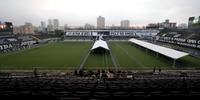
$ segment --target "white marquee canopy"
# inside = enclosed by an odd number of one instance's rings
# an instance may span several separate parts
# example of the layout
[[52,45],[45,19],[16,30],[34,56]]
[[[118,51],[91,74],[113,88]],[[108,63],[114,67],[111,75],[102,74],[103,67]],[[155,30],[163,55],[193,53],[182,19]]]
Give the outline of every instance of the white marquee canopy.
[[96,40],[92,48],[90,49],[93,50],[97,48],[101,48],[99,47],[106,49],[106,50],[110,50],[106,42],[106,41],[101,40],[97,40],[97,42]]
[[143,47],[153,51],[161,54],[176,60],[177,59],[178,59],[185,56],[190,55],[187,53],[183,52],[172,49],[157,45],[143,41],[132,38],[133,39],[128,40],[131,42]]

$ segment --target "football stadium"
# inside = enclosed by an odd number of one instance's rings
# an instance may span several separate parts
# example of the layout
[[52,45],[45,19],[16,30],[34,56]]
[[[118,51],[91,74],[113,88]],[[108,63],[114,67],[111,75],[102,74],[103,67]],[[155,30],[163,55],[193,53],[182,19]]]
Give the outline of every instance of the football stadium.
[[[172,35],[166,32],[176,31],[176,30],[161,31],[149,29],[143,30],[66,30],[65,34],[59,37],[50,35],[24,35],[2,34],[1,37],[0,72],[0,96],[9,99],[15,98],[24,99],[42,99],[60,99],[69,100],[73,99],[77,100],[100,99],[109,99],[113,98],[117,99],[128,98],[144,99],[169,97],[183,97],[188,98],[200,96],[199,85],[199,77],[200,62],[198,49],[184,46],[182,48],[177,44],[172,44],[162,36],[170,35],[172,39],[179,34],[180,39],[188,36],[186,31],[182,33],[177,30],[177,33]],[[143,37],[139,35],[145,33],[156,34],[152,36],[147,35]],[[181,49],[183,48],[190,48],[188,49]]]
[[[64,0],[2,0],[0,4],[0,97],[1,100],[36,100],[40,99],[45,100],[129,100],[169,99],[168,100],[177,98],[182,100],[187,99],[200,98],[200,24],[199,7],[200,1],[196,0],[162,0],[162,2],[158,0]],[[166,18],[171,18],[162,22],[159,21]],[[191,15],[199,17],[187,17]],[[94,15],[97,20],[94,22]]]

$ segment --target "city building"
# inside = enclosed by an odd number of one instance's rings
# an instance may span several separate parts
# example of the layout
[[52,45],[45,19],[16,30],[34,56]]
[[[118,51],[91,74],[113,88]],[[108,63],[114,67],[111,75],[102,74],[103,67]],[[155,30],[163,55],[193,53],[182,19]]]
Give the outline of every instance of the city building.
[[188,29],[188,25],[186,23],[182,23],[178,25],[177,28],[180,29]]
[[68,24],[65,24],[64,26],[64,30],[65,30],[69,29]]
[[14,27],[13,32],[13,33],[18,34],[34,34],[35,33],[34,30],[34,26],[30,23],[26,23],[23,25],[18,27]]
[[198,17],[190,17],[188,23],[188,28],[191,29],[199,29],[200,31],[200,16]]
[[49,19],[48,22],[47,29],[48,33],[54,33],[56,29],[57,30],[60,30],[59,21],[58,19]]
[[160,27],[159,23],[152,23],[148,24],[149,25],[145,27],[148,29],[159,29]]
[[41,21],[41,30],[42,32],[46,32],[46,22],[45,21]]
[[23,25],[24,33],[27,34],[34,34],[34,28],[32,24],[30,23],[25,23],[24,27]]
[[122,20],[120,23],[120,27],[123,28],[128,29],[130,26],[130,21],[128,20]]
[[94,29],[95,27],[93,25],[89,24],[85,24],[84,28],[87,29]]
[[105,27],[105,18],[101,16],[100,15],[97,19],[97,29],[104,29]]
[[52,19],[49,19],[48,22],[47,31],[50,33],[54,31],[53,23]]
[[117,26],[113,24],[114,25],[110,26],[110,29],[120,29],[120,26]]
[[53,22],[53,26],[54,30],[58,30],[59,28],[59,20],[58,19],[54,19]]
[[176,23],[168,21],[170,20],[168,19],[166,20],[164,21],[166,22],[161,23],[161,27],[166,28],[167,28],[171,29],[176,28]]
[[155,23],[147,24],[149,25],[145,28],[150,29],[162,29],[166,28],[169,29],[173,29],[177,28],[176,23],[174,22],[170,22],[168,18],[167,20],[164,21],[166,22],[159,23]]
[[48,19],[48,25],[53,26],[53,22],[52,19]]

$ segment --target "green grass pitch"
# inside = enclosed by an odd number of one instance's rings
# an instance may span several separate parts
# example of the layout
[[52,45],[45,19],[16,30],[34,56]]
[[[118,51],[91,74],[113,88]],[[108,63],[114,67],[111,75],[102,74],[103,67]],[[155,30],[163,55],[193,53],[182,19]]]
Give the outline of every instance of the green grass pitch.
[[41,46],[36,48],[30,49],[28,49],[24,51],[17,52],[17,53],[0,56],[0,69],[30,69],[34,68],[47,69],[72,69],[76,68],[80,64],[81,60],[85,55],[88,51],[92,44],[90,43],[92,42],[59,42],[57,43],[53,43]]
[[88,69],[94,69],[92,68],[99,69],[111,69],[115,67],[113,65],[112,62],[110,55],[111,54],[104,53],[106,54],[97,54],[91,53],[86,62],[84,67]]
[[[77,69],[92,46],[94,44],[91,42],[55,42],[57,43],[52,43],[43,45],[38,47],[4,55],[0,55],[0,69],[21,69],[26,70],[36,68],[49,70],[54,69],[58,70],[63,69]],[[116,62],[117,66],[117,68],[122,69],[151,69],[154,67],[160,67],[168,69],[171,69],[172,64],[172,60],[166,58],[166,57],[160,55],[157,59],[155,53],[148,51],[147,53],[144,49],[136,47],[135,45],[128,42],[108,42],[108,45]],[[90,54],[84,65],[84,68],[89,69],[104,69],[115,68],[113,65],[110,54],[105,54],[101,55],[97,54]],[[200,59],[194,57],[188,56],[182,58],[177,61],[177,68],[192,67],[196,68],[200,68]]]
[[159,59],[158,59],[154,56],[150,55],[145,52],[141,50],[140,50],[133,45],[130,44],[132,43],[124,42],[110,42],[109,44],[114,56],[115,56],[118,66],[122,68],[129,68],[133,67],[138,68],[143,68],[147,67],[148,68],[153,67],[151,68],[156,67],[169,67],[170,65],[170,64]]
[[[157,59],[156,54],[156,53],[149,51],[145,51],[145,49],[139,47],[131,43],[127,42],[109,42],[109,45],[115,57],[117,62],[118,62],[118,67],[119,65],[121,69],[130,69],[134,68],[135,69],[151,69],[154,67],[161,67],[165,69],[172,69],[173,60],[161,55],[159,55]],[[176,61],[176,68],[178,68],[182,69],[186,67],[187,68],[199,68],[200,66],[200,59],[191,56],[188,56],[181,58]]]

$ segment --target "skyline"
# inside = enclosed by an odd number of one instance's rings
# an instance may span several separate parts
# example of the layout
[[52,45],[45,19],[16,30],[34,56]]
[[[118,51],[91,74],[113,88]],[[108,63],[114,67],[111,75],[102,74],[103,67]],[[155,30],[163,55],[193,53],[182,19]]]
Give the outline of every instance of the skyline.
[[22,25],[26,22],[30,22],[37,26],[40,25],[40,22],[45,20],[46,24],[48,19],[59,19],[61,25],[67,24],[70,26],[82,26],[86,24],[86,23],[91,24],[96,26],[96,20],[99,15],[105,17],[106,26],[110,26],[114,24],[114,25],[119,26],[121,20],[130,20],[130,26],[142,25],[146,25],[149,23],[153,23],[162,22],[166,19],[168,19],[172,22],[176,22],[179,24],[188,22],[188,18],[192,16],[199,16],[200,8],[199,3],[200,5],[200,0],[0,0],[0,14],[1,12],[0,20],[11,21],[15,25]]

